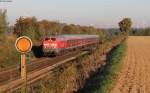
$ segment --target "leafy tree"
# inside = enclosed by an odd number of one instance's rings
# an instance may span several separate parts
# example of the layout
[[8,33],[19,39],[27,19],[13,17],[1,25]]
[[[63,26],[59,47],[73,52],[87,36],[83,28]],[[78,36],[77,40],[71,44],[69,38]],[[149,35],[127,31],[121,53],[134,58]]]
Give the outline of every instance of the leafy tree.
[[45,20],[42,20],[38,22],[38,31],[41,37],[45,37],[49,35],[50,35],[51,27],[49,21]]
[[123,20],[119,22],[119,25],[121,32],[126,32],[127,33],[131,30],[132,22],[130,18],[124,18]]
[[145,30],[145,34],[146,36],[150,36],[150,28],[146,28]]
[[88,33],[88,31],[89,31],[87,26],[80,26],[81,32],[83,34]]
[[37,30],[37,19],[34,17],[30,17],[26,18],[20,17],[20,18],[16,20],[16,23],[14,27],[14,32],[17,36],[21,36],[24,35],[28,36],[32,39],[34,40],[35,38],[35,34]]
[[50,22],[52,32],[51,30],[51,34],[61,33],[60,32],[61,28],[61,24],[58,22]]
[[54,22],[46,20],[42,20],[38,22],[38,28],[39,32],[42,37],[49,36],[51,34],[57,34],[55,33],[60,32],[61,26],[61,24],[57,22]]
[[7,16],[6,15],[7,11],[5,10],[0,10],[0,37],[4,36],[4,34],[8,29],[7,17],[6,19]]
[[69,34],[73,33],[72,30],[71,26],[67,25],[66,24],[63,28],[62,33],[65,34]]

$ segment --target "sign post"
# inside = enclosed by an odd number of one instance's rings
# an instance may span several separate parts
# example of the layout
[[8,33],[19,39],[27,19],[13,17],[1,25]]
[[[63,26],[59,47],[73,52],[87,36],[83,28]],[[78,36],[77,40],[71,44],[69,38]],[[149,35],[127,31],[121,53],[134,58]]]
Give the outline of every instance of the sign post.
[[18,52],[21,53],[21,76],[22,80],[25,80],[26,82],[27,78],[27,73],[26,69],[27,71],[26,62],[26,53],[30,52],[32,47],[32,42],[30,38],[26,36],[21,36],[23,37],[19,37],[16,41],[15,46]]
[[26,56],[27,55],[23,54],[21,56],[21,76],[22,80],[27,80],[27,72],[26,69],[27,71],[26,66]]

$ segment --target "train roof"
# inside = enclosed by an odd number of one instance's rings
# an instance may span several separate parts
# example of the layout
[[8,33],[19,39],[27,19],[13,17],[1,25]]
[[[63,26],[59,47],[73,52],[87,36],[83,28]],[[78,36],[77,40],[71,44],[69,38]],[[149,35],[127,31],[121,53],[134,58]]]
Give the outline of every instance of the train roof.
[[99,38],[99,36],[97,35],[79,35],[76,34],[72,35],[52,35],[48,37],[52,37],[57,39],[58,38],[60,40],[65,40],[63,39],[67,40],[70,39],[68,40],[73,39],[77,39],[90,38]]

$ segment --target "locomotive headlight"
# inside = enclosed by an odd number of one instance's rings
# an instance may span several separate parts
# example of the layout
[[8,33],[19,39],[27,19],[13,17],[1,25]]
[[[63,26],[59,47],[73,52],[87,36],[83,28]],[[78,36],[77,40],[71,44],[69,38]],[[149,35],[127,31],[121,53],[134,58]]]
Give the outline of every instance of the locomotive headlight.
[[54,48],[56,48],[57,44],[52,44],[50,45]]
[[51,44],[52,46],[56,46],[58,44]]
[[44,46],[48,46],[50,44],[43,44]]

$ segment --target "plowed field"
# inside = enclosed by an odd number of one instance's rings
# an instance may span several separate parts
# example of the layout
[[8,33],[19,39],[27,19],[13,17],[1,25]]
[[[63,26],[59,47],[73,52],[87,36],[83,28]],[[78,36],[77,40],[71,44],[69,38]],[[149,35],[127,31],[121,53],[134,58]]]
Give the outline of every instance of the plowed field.
[[123,67],[122,68],[120,73],[119,74],[116,85],[114,87],[110,93],[150,93],[150,37],[138,36],[130,36],[128,39],[128,44],[127,53],[124,59]]

